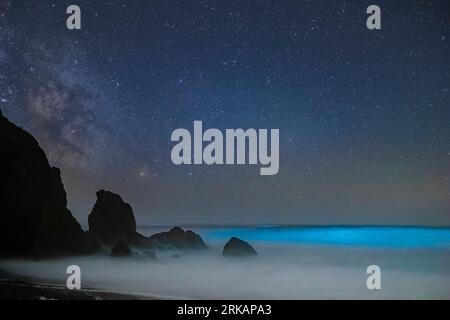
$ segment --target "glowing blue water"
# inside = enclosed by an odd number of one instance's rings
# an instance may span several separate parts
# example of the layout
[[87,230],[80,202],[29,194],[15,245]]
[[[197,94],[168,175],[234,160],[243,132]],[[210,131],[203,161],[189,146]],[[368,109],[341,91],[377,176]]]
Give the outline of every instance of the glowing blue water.
[[395,227],[253,227],[249,228],[245,227],[237,227],[233,228],[214,228],[202,230],[202,234],[206,239],[215,240],[223,240],[234,236],[247,241],[276,242],[280,243],[334,245],[342,245],[372,247],[395,248],[439,248],[450,249],[450,228]]

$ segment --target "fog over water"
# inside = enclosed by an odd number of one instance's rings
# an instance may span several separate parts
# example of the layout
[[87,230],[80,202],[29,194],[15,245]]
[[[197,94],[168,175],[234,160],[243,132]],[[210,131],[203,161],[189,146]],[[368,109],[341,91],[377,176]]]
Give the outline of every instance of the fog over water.
[[[394,298],[414,299],[419,298],[450,298],[450,229],[400,228],[196,228],[212,249],[201,252],[181,253],[179,257],[173,257],[174,252],[157,252],[159,262],[153,262],[143,259],[112,259],[106,256],[88,257],[36,262],[10,261],[0,261],[0,268],[18,274],[43,279],[47,282],[64,285],[67,277],[65,270],[68,265],[77,264],[82,268],[82,287],[143,294],[155,297],[205,299],[241,299],[252,298],[256,299],[347,298],[365,299]],[[232,233],[250,242],[258,252],[258,256],[247,259],[230,259],[221,256],[221,249]],[[376,264],[381,268],[381,290],[368,290],[366,286],[366,267]],[[140,228],[144,234],[154,233],[155,228]]]

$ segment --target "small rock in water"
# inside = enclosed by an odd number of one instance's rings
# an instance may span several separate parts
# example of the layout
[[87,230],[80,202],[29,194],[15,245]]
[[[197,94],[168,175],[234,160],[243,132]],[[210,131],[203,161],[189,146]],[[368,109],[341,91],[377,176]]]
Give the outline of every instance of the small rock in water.
[[223,252],[223,256],[238,257],[248,256],[252,256],[257,255],[256,251],[249,243],[235,237],[232,237],[226,244],[224,247]]

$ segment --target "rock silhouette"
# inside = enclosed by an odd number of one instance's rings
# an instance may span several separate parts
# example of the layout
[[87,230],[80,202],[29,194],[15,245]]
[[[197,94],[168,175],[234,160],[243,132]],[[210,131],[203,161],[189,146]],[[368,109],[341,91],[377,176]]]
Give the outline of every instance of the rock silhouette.
[[97,200],[89,217],[89,229],[88,233],[91,245],[98,245],[95,240],[102,246],[111,248],[116,244],[120,242],[125,242],[133,247],[139,247],[149,249],[202,249],[207,247],[200,236],[192,231],[185,231],[177,226],[168,232],[163,232],[147,237],[140,234],[136,231],[136,221],[131,207],[128,203],[124,202],[120,196],[109,191],[101,190],[97,192]]
[[89,226],[89,232],[104,245],[111,247],[117,243],[123,241],[128,241],[128,237],[136,233],[136,221],[131,207],[128,203],[124,202],[120,196],[109,191],[101,190],[97,192],[97,200],[88,218]]
[[27,132],[13,124],[0,111],[0,257],[9,257],[42,258],[64,256],[84,253],[86,249],[83,231],[78,223],[67,208],[66,193],[60,175],[60,170],[49,165],[48,159],[36,140]]
[[135,231],[133,232],[128,233],[127,238],[129,243],[134,247],[149,248],[153,248],[154,244],[152,240],[148,237],[146,237]]
[[226,244],[224,247],[223,252],[223,256],[236,257],[250,256],[257,255],[256,251],[249,243],[235,237],[232,237]]
[[200,236],[194,232],[189,230],[185,231],[179,227],[173,227],[169,232],[165,232],[154,234],[149,238],[154,242],[154,246],[160,249],[203,249],[207,248],[204,242]]
[[85,242],[91,253],[94,253],[102,251],[106,251],[110,250],[110,248],[102,243],[91,231],[85,231],[84,234]]
[[[118,195],[104,190],[97,191],[97,200],[89,216],[89,231],[84,232],[67,207],[66,193],[60,175],[60,170],[49,165],[48,159],[36,140],[30,134],[13,124],[5,118],[0,109],[0,257],[45,258],[51,258],[92,253],[113,248],[116,253],[125,252],[124,245],[149,249],[202,249],[207,247],[198,234],[176,227],[167,232],[159,233],[147,238],[136,231],[136,221],[131,206]],[[155,257],[152,251],[148,256]]]

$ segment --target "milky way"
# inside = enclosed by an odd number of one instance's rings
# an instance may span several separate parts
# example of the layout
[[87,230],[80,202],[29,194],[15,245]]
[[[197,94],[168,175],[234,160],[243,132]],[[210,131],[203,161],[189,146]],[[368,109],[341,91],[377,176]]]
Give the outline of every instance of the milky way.
[[[17,1],[0,0],[0,106],[7,117],[33,134],[46,152],[52,165],[60,167],[72,211],[83,223],[95,200],[95,191],[102,188],[119,193],[132,205],[140,223],[283,223],[306,224],[405,224],[450,225],[450,6],[448,1],[416,1],[410,4],[377,0],[382,12],[382,29],[374,31],[365,27],[367,1]],[[201,120],[206,128],[280,128],[280,172],[274,176],[262,178],[252,166],[174,166],[170,159],[170,134],[176,128],[191,127],[194,120]],[[82,29],[69,31],[66,27],[66,8],[73,2],[80,6],[82,13]]]

